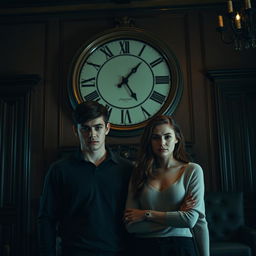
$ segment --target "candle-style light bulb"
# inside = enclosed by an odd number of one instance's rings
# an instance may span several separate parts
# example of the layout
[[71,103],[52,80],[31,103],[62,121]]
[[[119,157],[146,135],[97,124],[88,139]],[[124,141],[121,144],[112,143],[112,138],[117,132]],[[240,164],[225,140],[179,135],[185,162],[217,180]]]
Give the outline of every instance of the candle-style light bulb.
[[227,5],[228,13],[232,13],[233,11],[233,5],[232,0],[228,0],[227,3]]
[[218,26],[223,28],[224,26],[223,18],[222,15],[218,15]]
[[250,9],[251,7],[251,1],[250,0],[246,0],[244,1],[245,5],[245,9]]
[[241,17],[238,12],[235,17],[235,24],[237,29],[241,29]]

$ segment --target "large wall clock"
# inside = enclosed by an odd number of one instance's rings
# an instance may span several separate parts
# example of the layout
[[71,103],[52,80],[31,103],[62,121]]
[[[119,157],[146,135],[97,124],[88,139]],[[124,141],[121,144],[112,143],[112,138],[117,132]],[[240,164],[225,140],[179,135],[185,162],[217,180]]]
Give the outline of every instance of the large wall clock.
[[183,80],[178,61],[169,48],[161,41],[146,31],[132,27],[119,27],[100,34],[86,43],[78,52],[75,56],[70,71],[68,89],[72,106],[75,107],[79,102],[94,100],[106,106],[109,111],[109,120],[111,124],[112,131],[109,135],[118,136],[133,136],[139,134],[141,130],[152,117],[159,114],[172,114],[180,100],[183,86]]

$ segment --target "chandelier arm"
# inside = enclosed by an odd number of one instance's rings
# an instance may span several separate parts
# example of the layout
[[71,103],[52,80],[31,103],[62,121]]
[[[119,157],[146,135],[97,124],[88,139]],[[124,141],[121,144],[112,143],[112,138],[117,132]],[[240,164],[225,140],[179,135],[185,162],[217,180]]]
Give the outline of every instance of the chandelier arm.
[[231,44],[234,43],[235,38],[233,37],[229,40],[225,39],[225,34],[224,36],[225,32],[224,29],[221,29],[217,28],[218,33],[219,31],[220,37],[223,43],[227,44]]
[[[239,50],[251,48],[256,48],[256,9],[251,4],[251,0],[244,1],[240,0],[241,4],[237,6],[239,10],[234,12],[232,0],[230,0],[232,5],[232,9],[228,8],[226,15],[228,21],[224,28],[223,16],[221,15],[218,16],[218,26],[216,30],[219,32],[220,36],[222,42],[226,44],[233,44],[235,49],[235,50]],[[237,5],[238,3],[234,1],[235,4]]]

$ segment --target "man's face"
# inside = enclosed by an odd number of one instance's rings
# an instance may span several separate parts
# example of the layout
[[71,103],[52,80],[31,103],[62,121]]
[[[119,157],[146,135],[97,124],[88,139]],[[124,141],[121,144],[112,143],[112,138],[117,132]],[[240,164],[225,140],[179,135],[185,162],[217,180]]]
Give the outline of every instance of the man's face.
[[109,123],[105,124],[103,117],[99,117],[97,118],[89,121],[82,124],[78,124],[76,129],[75,127],[75,132],[79,139],[80,143],[81,150],[84,152],[89,152],[91,153],[106,149],[105,148],[105,138],[107,134],[108,134],[110,129],[110,125]]

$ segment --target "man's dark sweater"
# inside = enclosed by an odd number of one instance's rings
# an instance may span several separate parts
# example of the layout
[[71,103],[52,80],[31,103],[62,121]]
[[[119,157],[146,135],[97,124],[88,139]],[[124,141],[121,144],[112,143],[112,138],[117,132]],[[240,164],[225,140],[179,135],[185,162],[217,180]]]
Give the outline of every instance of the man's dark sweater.
[[125,235],[125,231],[122,219],[124,210],[130,175],[133,167],[130,162],[110,152],[106,160],[96,167],[93,163],[85,161],[81,152],[77,152],[62,160],[55,162],[51,167],[46,177],[43,192],[40,203],[40,207],[38,219],[39,244],[41,255],[48,256],[56,255],[55,250],[56,224],[59,223],[59,235],[62,241],[62,250],[72,251],[81,250],[96,252],[117,252],[123,250],[123,240]]

